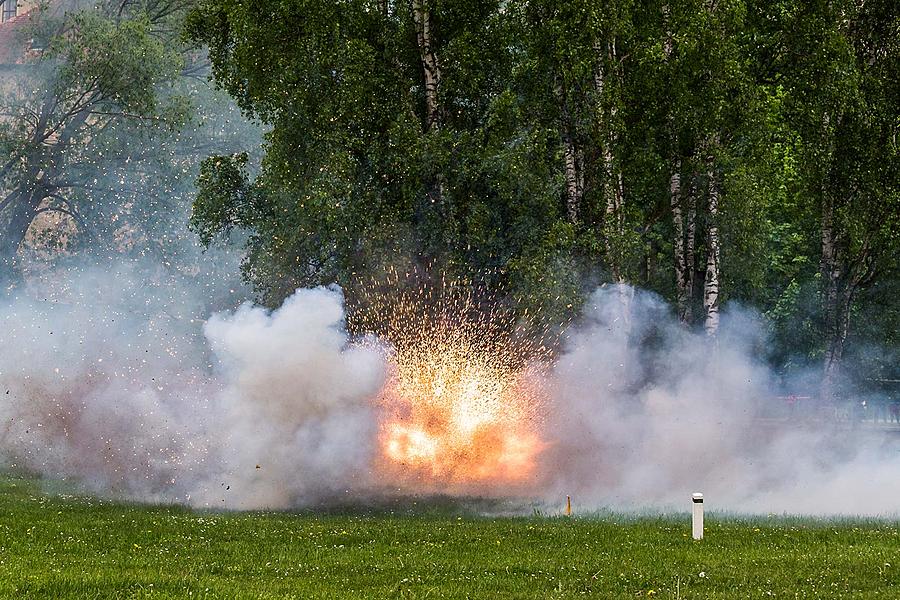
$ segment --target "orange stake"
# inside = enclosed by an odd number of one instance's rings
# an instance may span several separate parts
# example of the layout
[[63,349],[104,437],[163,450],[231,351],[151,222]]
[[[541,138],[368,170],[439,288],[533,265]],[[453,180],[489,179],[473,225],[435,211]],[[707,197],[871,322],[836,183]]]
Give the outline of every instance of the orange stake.
[[572,513],[571,506],[571,498],[568,494],[567,496],[566,511],[566,516],[571,516],[571,511]]

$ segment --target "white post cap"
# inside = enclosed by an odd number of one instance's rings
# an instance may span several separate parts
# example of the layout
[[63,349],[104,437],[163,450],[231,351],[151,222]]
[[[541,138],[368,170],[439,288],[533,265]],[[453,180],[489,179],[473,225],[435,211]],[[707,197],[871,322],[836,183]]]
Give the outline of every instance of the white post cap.
[[696,502],[702,502],[703,500],[703,494],[701,493],[693,493],[692,496],[692,500]]

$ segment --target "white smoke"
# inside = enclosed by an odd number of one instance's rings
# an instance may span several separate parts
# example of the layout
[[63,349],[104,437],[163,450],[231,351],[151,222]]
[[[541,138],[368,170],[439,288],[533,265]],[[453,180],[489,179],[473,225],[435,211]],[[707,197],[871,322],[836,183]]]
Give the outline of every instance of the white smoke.
[[369,347],[349,346],[343,326],[344,317],[341,291],[337,288],[299,290],[272,313],[247,303],[232,314],[216,314],[203,329],[214,353],[221,359],[226,387],[218,397],[222,416],[217,440],[224,470],[218,479],[231,482],[228,506],[292,506],[351,488],[368,486],[368,468],[376,446],[377,420],[371,400],[378,392],[384,380],[383,356]]
[[[0,307],[0,463],[52,477],[71,478],[95,493],[141,501],[174,502],[239,509],[296,507],[340,495],[361,503],[390,484],[374,475],[379,417],[376,399],[385,379],[384,354],[373,344],[353,344],[344,330],[343,296],[337,287],[299,290],[273,312],[248,303],[207,317],[195,284],[149,285],[136,271],[116,267],[105,273],[86,271],[64,296],[66,301],[17,299]],[[733,511],[832,514],[892,514],[898,511],[900,459],[886,434],[804,414],[785,419],[777,384],[763,361],[767,341],[764,326],[751,312],[733,308],[724,313],[718,341],[688,331],[673,320],[670,309],[652,294],[604,287],[593,294],[550,375],[551,400],[541,427],[546,446],[534,495],[553,503],[571,493],[577,508],[658,509],[683,508],[691,492],[704,491],[710,507]]]
[[[233,508],[290,507],[364,484],[377,422],[370,399],[379,390],[383,376],[382,356],[375,349],[349,345],[343,326],[342,294],[337,288],[300,290],[272,313],[247,303],[234,312],[215,313],[205,325],[190,316],[191,290],[152,291],[122,271],[107,277],[94,273],[83,278],[92,284],[75,290],[64,302],[39,302],[21,298],[0,309],[0,455],[9,464],[50,476],[75,478],[94,492],[145,501],[186,502],[196,505]],[[92,289],[102,290],[103,299],[93,297]]]
[[791,415],[762,359],[766,342],[763,325],[746,312],[734,307],[724,315],[717,341],[686,330],[675,322],[668,308],[652,294],[635,292],[627,319],[623,318],[622,295],[613,288],[601,288],[591,296],[580,324],[555,368],[554,418],[548,429],[552,446],[543,459],[548,499],[573,495],[583,508],[611,507],[628,510],[684,508],[692,492],[705,492],[709,506],[728,511],[792,513],[893,514],[900,510],[900,458],[887,433],[854,427],[854,421],[829,418],[828,408]]

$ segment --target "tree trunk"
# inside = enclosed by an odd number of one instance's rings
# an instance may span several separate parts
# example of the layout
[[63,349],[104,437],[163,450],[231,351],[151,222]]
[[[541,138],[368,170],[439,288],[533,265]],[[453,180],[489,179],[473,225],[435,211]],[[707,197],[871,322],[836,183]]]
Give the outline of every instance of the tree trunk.
[[663,27],[665,37],[663,41],[663,47],[664,57],[667,62],[670,59],[674,50],[674,38],[671,25],[671,8],[668,2],[664,2],[661,8],[661,11]]
[[567,220],[574,225],[578,222],[580,209],[583,196],[583,169],[581,153],[577,146],[566,92],[559,83],[556,87],[556,96],[560,111],[560,128],[563,151]]
[[0,290],[7,290],[21,282],[21,273],[16,263],[17,253],[36,215],[41,202],[54,190],[53,183],[59,178],[58,165],[62,162],[61,157],[69,148],[73,138],[90,117],[90,107],[86,106],[72,116],[65,124],[52,143],[46,143],[48,126],[51,121],[56,100],[48,95],[44,100],[37,126],[31,136],[32,149],[25,155],[24,166],[20,181],[25,182],[13,187],[4,200],[0,201]]
[[[416,36],[424,78],[425,106],[425,133],[438,131],[442,125],[443,115],[440,98],[441,73],[433,34],[431,13],[424,5],[423,0],[409,0],[416,32]],[[416,219],[420,224],[430,219],[442,220],[447,218],[444,202],[445,178],[443,172],[437,167],[427,187],[425,202],[416,209]],[[434,259],[426,249],[423,255],[429,255],[429,260]]]
[[441,124],[441,108],[439,100],[441,77],[439,62],[434,46],[434,41],[432,33],[432,23],[430,11],[424,7],[422,0],[411,0],[411,8],[416,31],[417,42],[424,74],[424,85],[426,108],[426,132],[439,128]]
[[687,214],[685,250],[686,277],[685,288],[687,299],[685,322],[691,325],[694,321],[695,307],[697,303],[695,297],[695,282],[698,276],[695,256],[696,240],[696,222],[698,199],[698,187],[699,175],[695,170],[691,175],[687,201]]
[[669,184],[670,203],[673,219],[674,238],[673,242],[675,266],[676,292],[678,319],[682,324],[691,324],[693,320],[695,269],[696,208],[697,200],[697,173],[691,173],[687,194],[682,194],[681,163],[680,159],[675,161]]
[[[630,331],[631,319],[631,304],[635,290],[626,284],[625,269],[625,240],[624,185],[623,176],[615,155],[618,150],[619,140],[619,125],[617,121],[618,101],[618,81],[614,81],[611,90],[608,84],[608,76],[620,77],[615,37],[606,44],[605,52],[599,40],[594,42],[594,49],[597,57],[594,75],[594,84],[599,108],[598,113],[599,127],[601,135],[601,153],[603,169],[603,184],[602,188],[605,199],[604,237],[606,253],[613,281],[616,285],[624,331]],[[608,96],[612,96],[612,101],[608,101]]]
[[683,323],[689,322],[687,318],[691,295],[688,285],[688,268],[693,268],[693,265],[688,265],[686,258],[686,240],[682,205],[681,182],[681,159],[676,159],[673,163],[669,184],[670,205],[673,219],[673,248],[675,267],[677,309],[679,321]]
[[569,222],[574,224],[578,222],[581,203],[583,196],[582,180],[580,175],[579,160],[579,155],[570,132],[566,130],[563,135],[565,176],[566,188],[566,211]]
[[853,297],[854,287],[848,283],[847,271],[834,223],[834,202],[827,190],[823,190],[821,223],[822,235],[822,257],[820,267],[823,284],[822,296],[825,343],[824,367],[821,396],[824,401],[831,402],[835,399],[835,389],[840,370],[844,349],[850,326],[850,308]]
[[618,60],[615,39],[607,45],[605,61],[603,49],[599,42],[593,45],[598,57],[594,80],[595,89],[600,107],[599,114],[600,126],[602,134],[601,151],[604,178],[603,189],[605,205],[605,245],[613,280],[620,285],[625,283],[623,259],[625,254],[623,249],[625,229],[624,210],[624,185],[622,173],[615,159],[614,149],[618,146],[619,138],[617,119],[617,101],[610,102],[608,112],[605,108],[606,103],[605,95],[609,93],[607,87],[607,62],[610,72],[615,73]]
[[[689,179],[689,190],[687,194],[687,214],[685,219],[683,206],[685,198],[682,189],[681,169],[682,163],[679,157],[672,161],[672,170],[669,183],[670,204],[673,218],[676,291],[677,310],[679,322],[689,325],[693,321],[695,261],[694,256],[696,208],[696,173]],[[663,47],[665,62],[670,62],[675,47],[671,24],[671,9],[667,2],[661,7],[664,33]],[[670,139],[674,154],[678,153],[677,129],[674,114],[670,111],[667,116]]]
[[720,251],[718,225],[719,184],[715,170],[713,157],[709,157],[707,162],[708,196],[707,256],[704,289],[704,302],[705,318],[704,327],[707,335],[713,337],[717,335],[719,323]]
[[21,282],[21,273],[16,263],[16,257],[19,249],[36,214],[37,209],[42,199],[41,195],[34,191],[13,190],[3,201],[4,207],[0,212],[0,291],[5,292]]

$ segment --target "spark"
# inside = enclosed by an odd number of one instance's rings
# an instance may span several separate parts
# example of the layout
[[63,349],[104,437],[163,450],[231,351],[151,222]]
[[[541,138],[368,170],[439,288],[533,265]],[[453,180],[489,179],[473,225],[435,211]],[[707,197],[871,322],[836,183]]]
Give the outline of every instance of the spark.
[[537,458],[546,445],[539,430],[546,405],[542,366],[551,352],[535,330],[541,331],[526,313],[521,317],[475,283],[442,279],[435,281],[419,271],[401,275],[391,271],[385,281],[370,284],[357,295],[357,306],[350,312],[349,327],[358,334],[372,334],[389,345],[390,374],[377,402],[381,415],[379,442],[381,452],[379,468],[388,476],[421,490],[429,487],[442,491],[485,491],[484,484],[525,485],[535,477]]

